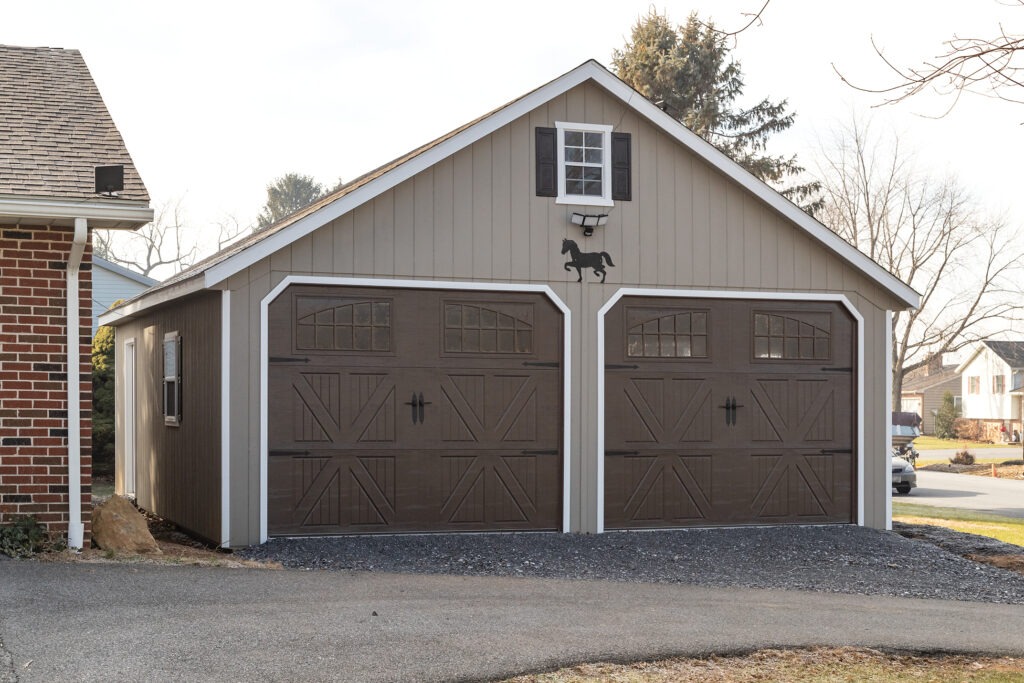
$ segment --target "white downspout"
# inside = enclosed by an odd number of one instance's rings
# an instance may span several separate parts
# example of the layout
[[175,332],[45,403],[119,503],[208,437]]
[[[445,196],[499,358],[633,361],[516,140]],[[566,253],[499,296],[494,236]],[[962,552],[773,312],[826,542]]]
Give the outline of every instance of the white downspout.
[[88,237],[88,226],[86,218],[76,218],[73,239],[67,265],[67,308],[66,312],[67,348],[67,418],[69,503],[68,548],[81,549],[84,543],[84,524],[82,520],[81,489],[81,449],[80,356],[79,275],[81,263]]

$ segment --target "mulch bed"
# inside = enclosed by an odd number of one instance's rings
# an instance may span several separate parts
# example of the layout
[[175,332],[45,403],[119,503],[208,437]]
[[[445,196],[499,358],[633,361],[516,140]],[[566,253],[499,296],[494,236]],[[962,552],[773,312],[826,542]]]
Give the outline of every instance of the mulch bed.
[[[919,467],[917,470],[976,475],[992,477],[993,463],[978,463],[971,465],[965,465],[949,463],[938,463]],[[1024,478],[1024,463],[1020,460],[1008,460],[1001,463],[995,463],[995,470],[998,478],[1017,479]]]

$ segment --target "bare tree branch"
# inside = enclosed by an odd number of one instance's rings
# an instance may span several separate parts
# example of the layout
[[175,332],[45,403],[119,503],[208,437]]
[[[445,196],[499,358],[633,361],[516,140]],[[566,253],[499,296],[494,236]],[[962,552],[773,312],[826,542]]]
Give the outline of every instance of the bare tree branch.
[[[896,78],[896,82],[888,87],[875,88],[854,84],[833,63],[832,68],[842,81],[858,91],[886,96],[882,104],[895,104],[929,89],[943,95],[953,96],[951,104],[938,118],[949,113],[966,91],[1015,103],[1024,103],[1024,36],[1007,32],[1000,23],[997,36],[987,38],[954,36],[943,43],[945,50],[934,58],[916,67],[902,67],[892,62],[872,38],[872,47],[876,54]],[[1011,4],[1018,8],[1024,7],[1024,0],[1016,0]]]
[[764,4],[756,14],[744,13],[741,16],[750,16],[751,18],[749,22],[741,28],[732,32],[723,31],[714,27],[713,25],[702,22],[700,22],[704,27],[711,31],[720,34],[725,37],[730,37],[734,38],[755,24],[761,25],[761,18],[764,12],[771,0],[765,0]]
[[831,148],[822,152],[822,173],[826,204],[821,220],[835,232],[922,294],[919,309],[894,313],[893,364],[893,400],[897,405],[905,375],[940,354],[948,353],[1007,328],[1012,321],[1024,318],[1024,303],[1017,252],[1017,235],[1002,221],[986,217],[954,178],[938,179],[914,171],[910,160],[894,142],[888,152],[864,124],[855,121],[839,133]]
[[[166,277],[177,273],[195,263],[201,255],[211,250],[214,245],[201,243],[199,232],[189,228],[181,197],[157,206],[154,221],[133,232],[97,230],[94,234],[94,253],[114,263],[151,277]],[[251,231],[251,226],[243,226],[233,217],[228,216],[218,224],[216,246],[218,250]]]

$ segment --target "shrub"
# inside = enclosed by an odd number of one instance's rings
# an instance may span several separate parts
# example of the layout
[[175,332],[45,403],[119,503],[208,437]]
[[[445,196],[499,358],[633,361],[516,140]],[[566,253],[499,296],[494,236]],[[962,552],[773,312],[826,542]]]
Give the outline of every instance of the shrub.
[[950,463],[960,465],[971,465],[975,464],[975,456],[966,450],[957,451],[955,455],[949,459]]
[[943,396],[942,403],[935,416],[934,423],[935,434],[938,438],[945,439],[952,439],[956,436],[955,421],[959,417],[952,392],[947,391]]
[[954,429],[956,437],[963,440],[979,442],[984,440],[985,434],[983,426],[980,420],[961,418],[956,418],[954,422]]
[[29,557],[39,552],[45,551],[51,546],[46,528],[31,516],[17,516],[12,522],[0,526],[0,551],[11,557]]
[[115,440],[114,419],[114,329],[107,326],[100,326],[93,339],[92,354],[93,410],[92,415],[92,443],[93,471],[97,474],[109,474],[113,473]]

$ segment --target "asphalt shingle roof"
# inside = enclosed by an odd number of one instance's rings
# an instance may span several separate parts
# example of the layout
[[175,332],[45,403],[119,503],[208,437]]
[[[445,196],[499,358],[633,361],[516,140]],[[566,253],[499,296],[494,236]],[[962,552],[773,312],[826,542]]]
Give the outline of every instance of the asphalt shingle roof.
[[986,345],[1012,368],[1019,368],[1024,367],[1024,342],[1020,341],[985,341]]
[[125,190],[119,195],[125,199],[149,201],[148,193],[80,52],[76,50],[44,47],[21,47],[0,45],[0,195],[12,195],[78,199],[95,197],[94,166],[121,164],[125,165]]
[[958,377],[956,372],[957,364],[943,366],[941,370],[927,375],[923,374],[904,380],[902,387],[902,393],[911,393],[920,392],[951,380]]

